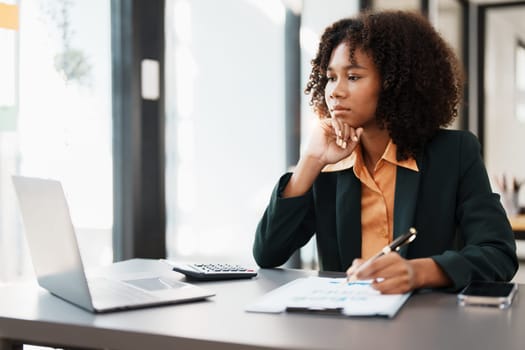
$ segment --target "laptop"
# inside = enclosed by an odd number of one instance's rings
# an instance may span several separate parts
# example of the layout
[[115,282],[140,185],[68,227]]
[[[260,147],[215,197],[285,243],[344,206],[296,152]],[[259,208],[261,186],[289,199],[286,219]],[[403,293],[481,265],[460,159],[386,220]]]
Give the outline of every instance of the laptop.
[[82,262],[78,245],[68,206],[61,183],[55,180],[16,176],[12,177],[18,199],[30,252],[39,285],[58,297],[89,311],[98,313],[199,300],[215,295],[203,288],[179,281],[167,265],[166,270],[156,269],[162,272],[139,272],[125,275],[101,274],[87,278]]

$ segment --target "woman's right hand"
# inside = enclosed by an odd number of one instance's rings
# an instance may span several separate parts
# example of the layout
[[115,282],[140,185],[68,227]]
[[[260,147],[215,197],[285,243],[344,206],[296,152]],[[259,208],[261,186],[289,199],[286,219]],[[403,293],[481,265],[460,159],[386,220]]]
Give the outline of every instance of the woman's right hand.
[[354,129],[347,124],[339,121],[333,118],[326,118],[319,120],[312,133],[307,147],[304,153],[301,157],[289,181],[281,195],[284,198],[293,197],[302,195],[308,191],[324,166],[328,164],[333,164],[347,157],[352,153],[359,141],[363,131],[362,128]]
[[347,157],[351,154],[359,142],[363,129],[361,128],[353,128],[346,123],[335,118],[324,118],[319,120],[313,130],[309,142],[304,154],[317,160],[323,165],[334,164]]

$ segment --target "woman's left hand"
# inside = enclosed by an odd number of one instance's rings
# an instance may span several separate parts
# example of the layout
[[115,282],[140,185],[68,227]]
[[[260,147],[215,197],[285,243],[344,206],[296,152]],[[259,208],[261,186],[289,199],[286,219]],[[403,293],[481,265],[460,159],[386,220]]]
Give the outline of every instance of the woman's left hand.
[[[403,258],[398,253],[392,252],[378,258],[357,274],[356,278],[361,280],[373,279],[372,287],[384,294],[399,294],[408,292],[419,287],[417,284],[416,270],[409,260]],[[347,275],[353,275],[357,268],[366,260],[360,259],[355,259],[352,265],[347,271]]]

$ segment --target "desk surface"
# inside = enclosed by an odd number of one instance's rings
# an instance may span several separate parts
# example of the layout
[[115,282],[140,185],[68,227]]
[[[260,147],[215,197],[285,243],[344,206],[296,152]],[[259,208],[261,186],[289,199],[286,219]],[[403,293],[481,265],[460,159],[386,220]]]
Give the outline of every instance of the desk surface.
[[[256,279],[222,282],[202,282],[217,294],[207,301],[98,315],[92,314],[59,299],[34,285],[14,285],[0,288],[0,350],[9,349],[13,339],[35,344],[92,348],[131,349],[161,349],[165,348],[200,349],[382,349],[516,349],[522,349],[525,342],[525,304],[518,295],[510,309],[505,310],[481,307],[459,307],[456,302],[456,295],[435,292],[421,293],[412,296],[394,319],[374,318],[344,318],[333,316],[290,314],[261,314],[244,312],[244,308],[267,292],[293,279],[315,273],[296,270],[262,269]],[[126,271],[167,268],[164,264],[146,260],[133,260],[113,265],[113,271]]]
[[509,218],[510,223],[513,230],[516,234],[521,234],[521,236],[516,238],[519,238],[524,239],[525,235],[522,234],[525,233],[525,214],[520,214]]

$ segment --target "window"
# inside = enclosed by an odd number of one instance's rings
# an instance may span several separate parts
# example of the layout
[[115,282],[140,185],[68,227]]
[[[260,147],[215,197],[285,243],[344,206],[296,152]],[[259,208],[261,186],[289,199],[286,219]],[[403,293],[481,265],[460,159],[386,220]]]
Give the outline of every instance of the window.
[[16,156],[17,141],[13,134],[15,130],[18,105],[18,79],[17,75],[18,59],[18,32],[19,24],[18,7],[16,1],[0,1],[0,46],[2,50],[0,57],[0,178],[0,284],[22,274],[27,270],[23,253],[24,249],[23,242],[19,233],[20,229],[16,217],[16,210],[13,205],[13,195],[9,175],[15,169],[17,161]]
[[519,40],[523,40],[522,24],[525,13],[525,9],[521,6],[506,6],[487,9],[485,16],[486,20],[484,61],[485,61],[483,86],[485,99],[483,124],[484,138],[483,148],[484,154],[484,160],[494,189],[502,195],[502,203],[509,216],[514,216],[524,202],[525,191],[514,191],[514,182],[522,183],[525,178],[525,163],[517,160],[516,151],[525,148],[525,141],[523,137],[525,130],[525,124],[520,117],[520,107],[524,102],[523,77],[525,56]]
[[167,2],[166,87],[167,102],[166,147],[167,248],[169,257],[180,260],[189,259],[215,260],[252,263],[251,247],[256,226],[268,201],[272,188],[285,167],[284,124],[284,8],[280,0],[258,1],[254,0],[200,1],[176,0]]
[[[464,63],[464,70],[467,71],[467,67],[465,63],[464,50],[465,41],[464,28],[464,12],[466,10],[463,4],[456,0],[440,0],[437,4],[435,13],[431,11],[429,17],[438,31],[446,41],[449,44],[460,61]],[[463,115],[464,109],[460,107],[458,116],[448,128],[455,129],[460,129],[466,125],[466,116]]]
[[2,125],[0,131],[1,154],[0,201],[0,282],[10,281],[28,275],[32,269],[29,262],[19,212],[10,177],[14,174],[58,179],[62,181],[68,200],[84,262],[88,266],[112,262],[112,164],[111,93],[110,4],[104,0],[87,1],[74,0],[25,0],[19,3],[19,40],[14,39],[12,33],[5,34],[0,28],[0,40],[3,44],[0,64],[9,74],[2,73],[0,84],[0,110],[2,114]]
[[416,11],[420,10],[421,4],[421,0],[393,0],[395,1],[389,0],[372,0],[373,8],[376,10],[386,10],[390,9],[399,10],[412,10]]

